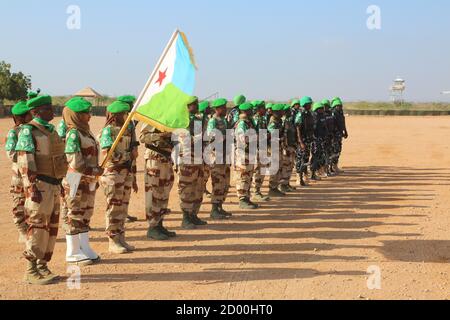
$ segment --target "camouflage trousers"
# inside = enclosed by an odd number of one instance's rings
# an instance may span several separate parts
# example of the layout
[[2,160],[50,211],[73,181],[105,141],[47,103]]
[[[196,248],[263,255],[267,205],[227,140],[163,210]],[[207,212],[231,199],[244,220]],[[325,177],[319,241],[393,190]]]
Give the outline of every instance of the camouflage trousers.
[[12,207],[13,220],[15,225],[19,232],[26,233],[28,229],[27,218],[24,207],[26,198],[25,197],[23,182],[21,176],[14,171],[11,181],[10,188],[10,192],[12,196],[12,201],[13,209]]
[[206,191],[206,187],[209,180],[212,175],[212,170],[211,166],[207,165],[204,165],[204,179],[203,179],[205,191]]
[[178,185],[178,191],[180,199],[180,206],[182,211],[192,213],[198,213],[203,202],[204,191],[204,184],[202,183],[204,180],[204,165],[183,165],[183,164],[179,166],[178,171],[179,178]]
[[216,164],[211,167],[212,191],[211,202],[214,204],[223,204],[227,197],[229,190],[230,186],[231,176],[230,166],[226,164]]
[[279,167],[276,173],[271,175],[269,179],[269,186],[271,189],[275,189],[279,187],[282,178],[283,158],[282,150],[280,150],[279,153],[278,157],[274,157],[277,158],[274,160],[278,162],[278,167]]
[[308,164],[310,163],[312,146],[312,142],[310,141],[304,141],[305,147],[304,151],[300,148],[299,147],[296,153],[296,172],[299,174],[306,174],[308,169]]
[[332,159],[332,163],[333,165],[337,165],[339,162],[340,157],[342,152],[343,142],[343,138],[342,134],[338,134],[334,136],[333,143],[333,150],[334,156]]
[[77,234],[89,232],[90,226],[90,222],[94,212],[95,196],[97,188],[97,182],[92,182],[90,183],[82,178],[75,197],[71,197],[70,192],[70,186],[65,178],[63,181],[64,194],[63,203],[61,207],[62,212],[63,228],[67,235],[77,235]]
[[281,177],[280,184],[283,185],[289,185],[292,175],[295,164],[295,157],[296,151],[294,147],[287,147],[284,153],[283,154],[282,160]]
[[235,167],[236,183],[236,185],[237,195],[240,200],[246,199],[251,197],[251,188],[254,171],[254,165],[240,165]]
[[30,261],[35,261],[39,260],[45,263],[50,262],[52,257],[58,233],[60,213],[60,200],[62,189],[60,185],[53,185],[37,180],[36,185],[42,196],[42,201],[39,203],[34,202],[27,193],[25,205],[25,209],[29,216],[28,221],[29,228],[27,235],[26,249],[24,253],[25,258]]
[[106,198],[107,203],[106,218],[106,232],[109,237],[113,238],[125,232],[125,224],[128,213],[127,210],[129,206],[124,203],[127,191],[131,189],[133,182],[133,176],[128,169],[117,169],[119,170],[106,172],[100,179]]
[[269,165],[267,164],[262,164],[258,157],[258,159],[257,164],[254,171],[254,182],[255,190],[258,191],[263,187],[263,185],[265,178],[265,172],[269,167]]
[[312,171],[316,171],[326,164],[326,157],[325,142],[323,138],[316,138],[313,143],[312,146],[312,152],[311,169]]
[[146,160],[145,191],[145,201],[146,215],[150,228],[157,226],[167,213],[168,211],[169,196],[174,184],[174,173],[172,160],[161,156],[152,156],[151,158]]

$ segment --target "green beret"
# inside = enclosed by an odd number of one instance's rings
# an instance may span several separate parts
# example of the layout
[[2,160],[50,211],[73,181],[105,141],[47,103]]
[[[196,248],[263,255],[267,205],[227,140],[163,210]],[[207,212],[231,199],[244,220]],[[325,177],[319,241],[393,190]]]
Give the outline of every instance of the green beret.
[[14,116],[21,116],[26,114],[30,110],[27,106],[27,103],[24,101],[20,101],[12,107],[11,112]]
[[212,106],[214,108],[219,108],[227,105],[228,101],[226,100],[228,99],[220,98],[213,101]]
[[275,104],[272,106],[272,110],[275,111],[283,111],[285,106],[284,104]]
[[323,106],[322,102],[317,102],[315,103],[314,104],[312,109],[314,112],[317,111],[319,109],[320,109],[324,108],[324,104]]
[[28,99],[27,106],[30,110],[32,110],[39,107],[52,104],[52,100],[51,96],[47,95],[42,95],[29,100]]
[[193,96],[189,97],[189,98],[187,102],[187,105],[190,105],[196,102],[198,102],[198,100],[199,100],[197,96]]
[[325,100],[322,100],[322,104],[325,106],[331,107],[329,106],[331,106],[331,102],[327,99],[323,99]]
[[271,110],[273,108],[274,104],[273,103],[269,103],[267,104],[266,105],[266,109]]
[[290,105],[288,104],[284,104],[284,111],[287,111],[291,109]]
[[299,99],[295,99],[291,101],[291,107],[293,107],[298,104],[299,106],[301,103]]
[[210,106],[210,105],[209,101],[204,101],[200,103],[199,104],[199,111],[200,113],[204,113]]
[[264,107],[265,109],[265,102],[261,100],[256,100],[252,102],[253,107],[256,109],[261,108],[259,107]]
[[233,101],[235,105],[236,106],[240,106],[240,105],[245,103],[246,101],[246,97],[243,95],[239,95],[235,97]]
[[130,111],[130,107],[127,103],[119,101],[115,101],[107,107],[107,111],[112,114],[116,114],[124,112],[128,112]]
[[242,111],[248,111],[253,109],[253,105],[250,103],[244,103],[240,105],[239,106],[239,110]]
[[75,97],[66,102],[65,106],[76,113],[83,113],[90,112],[90,111],[92,107],[92,103],[81,97]]
[[338,106],[342,106],[343,104],[342,100],[340,98],[337,98],[333,99],[331,106],[332,108],[336,108]]
[[28,99],[32,99],[37,97],[38,95],[38,93],[37,92],[29,91],[27,95]]
[[125,96],[121,96],[117,98],[117,101],[124,102],[130,105],[134,105],[134,104],[136,101],[137,100],[135,96],[129,95],[123,95]]
[[303,97],[302,97],[300,101],[301,108],[302,107],[303,107],[308,104],[312,104],[313,102],[312,98],[307,96]]

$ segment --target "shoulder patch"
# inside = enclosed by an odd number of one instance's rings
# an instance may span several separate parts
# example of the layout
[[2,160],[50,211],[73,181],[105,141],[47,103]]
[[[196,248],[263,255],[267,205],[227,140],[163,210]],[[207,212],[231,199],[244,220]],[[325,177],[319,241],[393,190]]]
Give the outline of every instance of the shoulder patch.
[[66,144],[65,153],[69,154],[81,152],[81,145],[78,131],[76,129],[72,129],[67,133],[66,140]]
[[35,146],[33,141],[32,132],[32,126],[28,125],[24,125],[21,130],[19,135],[17,144],[15,150],[18,151],[22,151],[26,152],[35,153]]
[[112,138],[111,128],[110,126],[103,128],[102,133],[100,139],[100,145],[102,149],[107,149],[111,148],[114,142]]

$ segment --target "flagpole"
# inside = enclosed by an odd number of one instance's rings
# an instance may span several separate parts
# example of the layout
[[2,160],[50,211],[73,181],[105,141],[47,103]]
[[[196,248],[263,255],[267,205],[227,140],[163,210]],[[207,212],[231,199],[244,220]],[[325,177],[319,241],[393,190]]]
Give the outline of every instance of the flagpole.
[[140,106],[141,102],[144,97],[145,93],[152,83],[156,74],[159,70],[161,65],[169,50],[176,38],[180,30],[176,29],[167,45],[164,50],[150,77],[147,82],[144,88],[141,92],[133,108],[129,114],[117,137],[109,150],[107,155],[102,162],[101,167],[105,167],[106,163],[110,160],[122,137],[125,133],[136,112],[137,108]]

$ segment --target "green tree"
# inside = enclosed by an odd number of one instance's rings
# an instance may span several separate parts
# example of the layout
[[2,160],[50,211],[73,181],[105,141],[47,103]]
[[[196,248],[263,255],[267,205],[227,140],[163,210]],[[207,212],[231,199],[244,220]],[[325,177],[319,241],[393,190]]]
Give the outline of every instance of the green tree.
[[15,73],[11,72],[11,65],[3,61],[0,61],[0,104],[4,100],[12,100],[14,101],[22,99],[26,99],[28,90],[31,88],[31,77],[24,74],[25,73],[19,72]]

